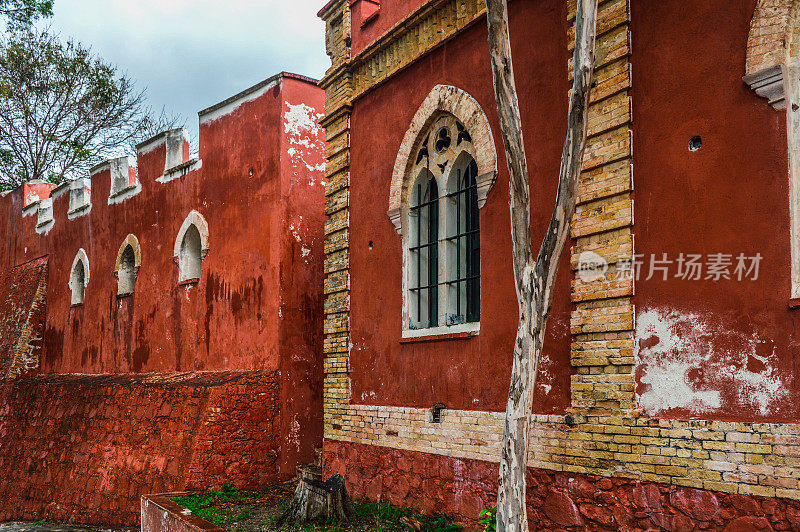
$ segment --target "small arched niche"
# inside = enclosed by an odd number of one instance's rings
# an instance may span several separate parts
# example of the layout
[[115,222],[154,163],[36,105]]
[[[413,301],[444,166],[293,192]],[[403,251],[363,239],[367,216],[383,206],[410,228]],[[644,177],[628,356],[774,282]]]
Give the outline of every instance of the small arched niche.
[[141,252],[138,240],[134,235],[129,234],[123,242],[119,249],[116,260],[115,267],[115,274],[118,284],[117,295],[122,296],[131,295],[134,291],[136,278],[141,264]]
[[70,277],[68,284],[71,291],[71,305],[83,305],[85,298],[85,289],[89,280],[89,270],[88,259],[85,251],[81,248],[76,255],[71,268]]
[[200,279],[202,271],[202,262],[208,251],[208,227],[204,218],[196,211],[192,211],[185,220],[177,236],[174,248],[174,259],[178,265],[178,281],[182,283],[196,282]]

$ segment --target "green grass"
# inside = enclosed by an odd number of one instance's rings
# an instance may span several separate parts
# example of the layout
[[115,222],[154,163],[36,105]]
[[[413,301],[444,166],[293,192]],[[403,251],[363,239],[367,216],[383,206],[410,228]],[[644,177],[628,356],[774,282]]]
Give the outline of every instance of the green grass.
[[416,513],[410,509],[396,507],[384,502],[375,503],[368,500],[359,500],[354,503],[358,520],[367,523],[372,523],[378,532],[392,530],[396,530],[402,517],[412,517],[421,522],[426,532],[460,532],[463,528],[450,522],[445,516],[427,516]]
[[[412,517],[422,523],[424,532],[461,532],[462,527],[454,524],[444,516],[427,516],[419,514],[410,509],[396,507],[384,502],[372,502],[366,499],[353,501],[356,514],[354,520],[347,522],[325,521],[299,526],[284,528],[279,530],[291,530],[299,532],[314,532],[318,531],[333,532],[342,532],[352,530],[368,530],[372,532],[390,532],[408,529],[401,524],[402,517]],[[278,529],[276,524],[286,507],[277,508],[273,516],[271,529]]]
[[234,518],[241,520],[249,517],[249,512],[246,510],[241,511],[238,515],[234,515],[234,511],[218,507],[219,503],[244,500],[244,498],[240,490],[226,483],[223,487],[222,491],[197,493],[185,496],[181,496],[173,497],[172,500],[178,504],[192,511],[193,514],[201,518],[218,525],[224,521]]
[[[459,532],[463,529],[443,516],[427,516],[419,514],[410,509],[396,507],[384,502],[377,503],[364,499],[354,501],[356,514],[354,519],[348,522],[320,521],[300,526],[278,527],[277,522],[287,506],[276,507],[269,517],[269,530],[278,530],[302,532],[342,532],[351,531],[390,532],[408,530],[401,524],[401,519],[405,517],[413,518],[422,523],[424,532]],[[222,491],[198,493],[184,496],[172,497],[173,501],[190,510],[196,515],[217,525],[233,521],[243,521],[251,517],[251,511],[247,509],[239,510],[227,509],[225,503],[240,501],[247,498],[236,488],[225,485]]]

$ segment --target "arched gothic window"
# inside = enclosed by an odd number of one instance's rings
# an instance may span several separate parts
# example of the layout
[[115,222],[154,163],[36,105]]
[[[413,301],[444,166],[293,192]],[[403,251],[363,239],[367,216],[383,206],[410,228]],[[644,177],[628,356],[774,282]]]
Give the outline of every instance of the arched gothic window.
[[199,232],[196,226],[191,224],[185,233],[181,243],[179,261],[179,280],[182,281],[194,279],[199,279],[201,274],[201,245]]
[[480,230],[477,191],[477,166],[473,158],[464,152],[456,162],[450,174],[448,186],[447,219],[447,241],[448,266],[447,277],[448,299],[447,324],[451,325],[461,323],[476,322],[480,321]]
[[80,249],[75,257],[70,274],[69,286],[71,290],[71,305],[83,305],[85,297],[85,288],[89,280],[89,276],[88,259],[84,250]]
[[480,242],[478,165],[475,160],[472,136],[459,120],[447,113],[439,113],[422,132],[411,160],[411,175],[418,176],[407,184],[405,214],[402,231],[405,250],[405,315],[407,319],[403,334],[410,336],[478,330],[480,317]]
[[136,273],[135,272],[135,259],[133,249],[130,245],[127,245],[124,250],[121,256],[120,268],[118,272],[118,294],[123,295],[133,293],[134,289]]
[[199,212],[192,210],[184,221],[176,239],[174,249],[174,259],[178,266],[178,282],[192,282],[200,279],[202,270],[202,262],[208,252],[208,224]]

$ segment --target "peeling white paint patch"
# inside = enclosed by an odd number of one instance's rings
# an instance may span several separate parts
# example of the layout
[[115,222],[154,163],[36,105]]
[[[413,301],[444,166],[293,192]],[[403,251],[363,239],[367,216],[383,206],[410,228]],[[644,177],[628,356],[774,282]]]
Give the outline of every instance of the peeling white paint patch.
[[295,226],[294,222],[291,222],[289,226],[290,231],[297,242],[299,243],[303,240],[299,232],[300,228]]
[[301,450],[300,449],[300,425],[296,418],[292,420],[289,437],[290,443],[294,445],[297,451]]
[[54,226],[55,224],[54,219],[49,221],[41,224],[37,224],[35,230],[37,234],[43,235],[47,235]]
[[202,159],[191,159],[185,163],[166,170],[163,175],[155,179],[156,182],[161,183],[166,183],[178,178],[182,178],[191,172],[198,170],[202,167]]
[[550,370],[551,370],[553,363],[551,358],[546,353],[542,353],[540,359],[538,373],[538,387],[542,388],[546,396],[552,389],[552,385],[553,377]]
[[301,256],[304,258],[308,256],[311,252],[311,249],[308,248],[304,246],[301,246]]
[[68,220],[73,220],[80,217],[87,215],[91,212],[92,206],[91,202],[88,204],[73,210],[69,211],[67,215]]
[[309,185],[314,185],[322,182],[325,169],[325,161],[320,159],[320,154],[324,153],[324,129],[318,124],[324,113],[318,113],[314,108],[302,103],[294,105],[287,102],[284,111],[284,130],[288,143],[287,154],[294,169],[305,169],[309,174]]
[[26,206],[22,209],[22,216],[24,217],[31,216],[38,213],[38,209],[40,200],[31,203]]
[[636,320],[635,355],[639,380],[645,390],[638,395],[639,406],[652,416],[673,409],[684,409],[698,415],[744,406],[755,409],[760,415],[775,414],[780,408],[779,400],[788,395],[787,387],[777,368],[773,366],[776,356],[770,341],[723,325],[721,316],[710,317],[668,309],[648,309],[638,314]]

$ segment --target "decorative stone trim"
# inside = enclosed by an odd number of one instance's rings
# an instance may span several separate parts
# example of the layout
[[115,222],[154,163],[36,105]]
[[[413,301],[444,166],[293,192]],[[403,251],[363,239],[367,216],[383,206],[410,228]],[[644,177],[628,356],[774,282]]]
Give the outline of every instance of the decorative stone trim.
[[127,246],[129,245],[133,248],[135,262],[133,263],[137,269],[141,266],[141,251],[137,236],[130,234],[126,236],[119,249],[116,258],[114,272],[119,272],[121,265],[122,255]]
[[432,89],[415,114],[399,148],[392,175],[389,197],[389,207],[387,213],[397,231],[401,232],[401,211],[407,195],[409,184],[414,180],[411,170],[414,164],[414,157],[422,141],[421,135],[443,112],[453,115],[471,135],[475,159],[478,169],[477,183],[479,208],[485,204],[487,196],[495,181],[497,173],[497,158],[494,141],[488,119],[477,101],[463,90],[447,85],[437,85]]
[[[480,0],[428,0],[420,5],[416,10],[400,21],[349,61],[352,74],[353,98],[357,98],[449,40],[468,27],[482,20],[485,14],[485,3]],[[349,25],[349,8],[345,10]]]
[[88,213],[91,207],[91,183],[90,179],[84,178],[80,178],[70,182],[70,194],[68,216],[70,220],[82,215]]
[[72,286],[72,273],[75,269],[76,266],[79,261],[83,263],[84,271],[84,288],[88,285],[90,278],[90,271],[88,258],[86,253],[84,249],[80,248],[76,254],[70,269],[70,278],[68,282],[68,286],[72,292],[76,288]]
[[38,202],[38,217],[36,227],[35,229],[38,234],[47,234],[54,225],[53,201],[52,198],[44,198]]
[[755,73],[747,75],[743,79],[746,84],[759,96],[768,100],[768,103],[777,110],[781,110],[786,108],[784,77],[784,69],[783,65],[776,65]]
[[137,194],[141,191],[141,185],[138,179],[136,166],[133,159],[128,156],[113,159],[104,164],[109,164],[111,186],[108,201],[108,205],[119,203]]

